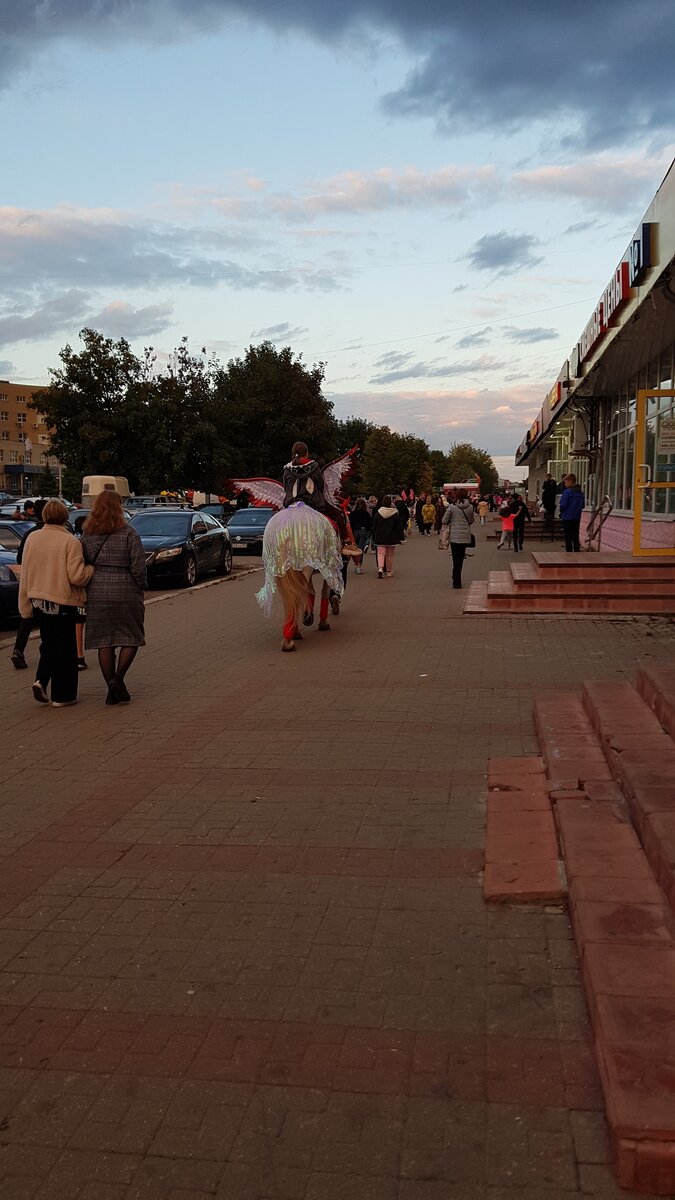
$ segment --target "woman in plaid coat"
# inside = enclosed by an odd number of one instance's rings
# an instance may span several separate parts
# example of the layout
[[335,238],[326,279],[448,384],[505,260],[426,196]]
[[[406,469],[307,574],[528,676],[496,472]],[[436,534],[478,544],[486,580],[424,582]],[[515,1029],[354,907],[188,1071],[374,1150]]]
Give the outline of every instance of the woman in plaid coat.
[[125,703],[131,700],[125,684],[125,676],[136,655],[138,647],[144,645],[144,589],[146,584],[145,553],[138,533],[126,523],[120,499],[116,492],[104,491],[96,499],[84,527],[82,542],[86,562],[95,566],[95,572],[87,594],[86,646],[97,649],[100,667],[108,688],[107,704]]

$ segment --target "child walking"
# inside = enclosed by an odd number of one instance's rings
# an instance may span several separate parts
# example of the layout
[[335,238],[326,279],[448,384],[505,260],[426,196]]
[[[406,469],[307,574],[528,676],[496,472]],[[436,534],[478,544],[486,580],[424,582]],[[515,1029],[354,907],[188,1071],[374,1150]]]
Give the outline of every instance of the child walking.
[[515,517],[508,505],[503,505],[499,511],[502,529],[501,538],[497,548],[500,549],[504,547],[508,549],[512,548],[513,539],[514,521]]

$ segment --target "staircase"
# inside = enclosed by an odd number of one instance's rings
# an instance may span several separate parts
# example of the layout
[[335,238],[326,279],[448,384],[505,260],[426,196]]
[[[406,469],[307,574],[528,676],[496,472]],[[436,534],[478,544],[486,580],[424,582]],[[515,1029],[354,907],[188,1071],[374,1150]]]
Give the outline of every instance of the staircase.
[[618,1181],[622,1187],[665,1197],[675,1195],[675,667],[641,665],[635,688],[629,681],[612,679],[585,683],[582,693],[551,692],[540,695],[535,702],[535,720],[567,882],[570,916],[581,963],[582,977],[594,1030],[596,1052],[616,1159]]
[[634,558],[630,555],[611,553],[577,554],[534,552],[530,557],[525,554],[509,559],[507,570],[490,571],[487,582],[478,581],[470,585],[464,609],[465,614],[561,613],[566,614],[606,613],[611,614],[675,614],[675,558]]
[[[542,516],[535,516],[525,526],[525,539],[533,541],[564,541],[564,534],[562,522],[558,517],[554,518],[552,528],[546,524],[546,519]],[[501,523],[497,517],[488,517],[490,524],[486,527],[488,531],[487,535],[488,539],[497,539],[501,538]],[[495,522],[493,529],[491,521]]]

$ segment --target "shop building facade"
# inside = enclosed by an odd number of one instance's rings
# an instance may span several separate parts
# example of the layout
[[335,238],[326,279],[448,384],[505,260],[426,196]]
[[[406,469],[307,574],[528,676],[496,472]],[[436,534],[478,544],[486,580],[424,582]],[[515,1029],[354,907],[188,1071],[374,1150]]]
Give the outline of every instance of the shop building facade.
[[608,497],[613,508],[602,529],[602,550],[647,552],[650,548],[675,551],[675,330],[675,161],[633,236],[582,333],[515,454],[516,464],[529,466],[529,498],[540,495],[542,483],[548,472],[558,481],[572,472],[585,491],[587,506],[581,530],[587,526],[594,509]]
[[52,454],[49,430],[41,413],[29,407],[32,395],[41,389],[0,379],[0,489],[18,496],[35,494],[33,484],[48,466],[55,474],[58,470],[58,461]]

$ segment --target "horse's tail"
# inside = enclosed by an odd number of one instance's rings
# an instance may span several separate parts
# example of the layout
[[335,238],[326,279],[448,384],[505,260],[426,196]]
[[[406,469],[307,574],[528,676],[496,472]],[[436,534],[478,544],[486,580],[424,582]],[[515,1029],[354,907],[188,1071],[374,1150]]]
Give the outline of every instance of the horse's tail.
[[307,577],[303,572],[291,569],[277,579],[277,587],[284,605],[286,621],[294,620],[295,624],[299,626],[306,611],[309,589]]

